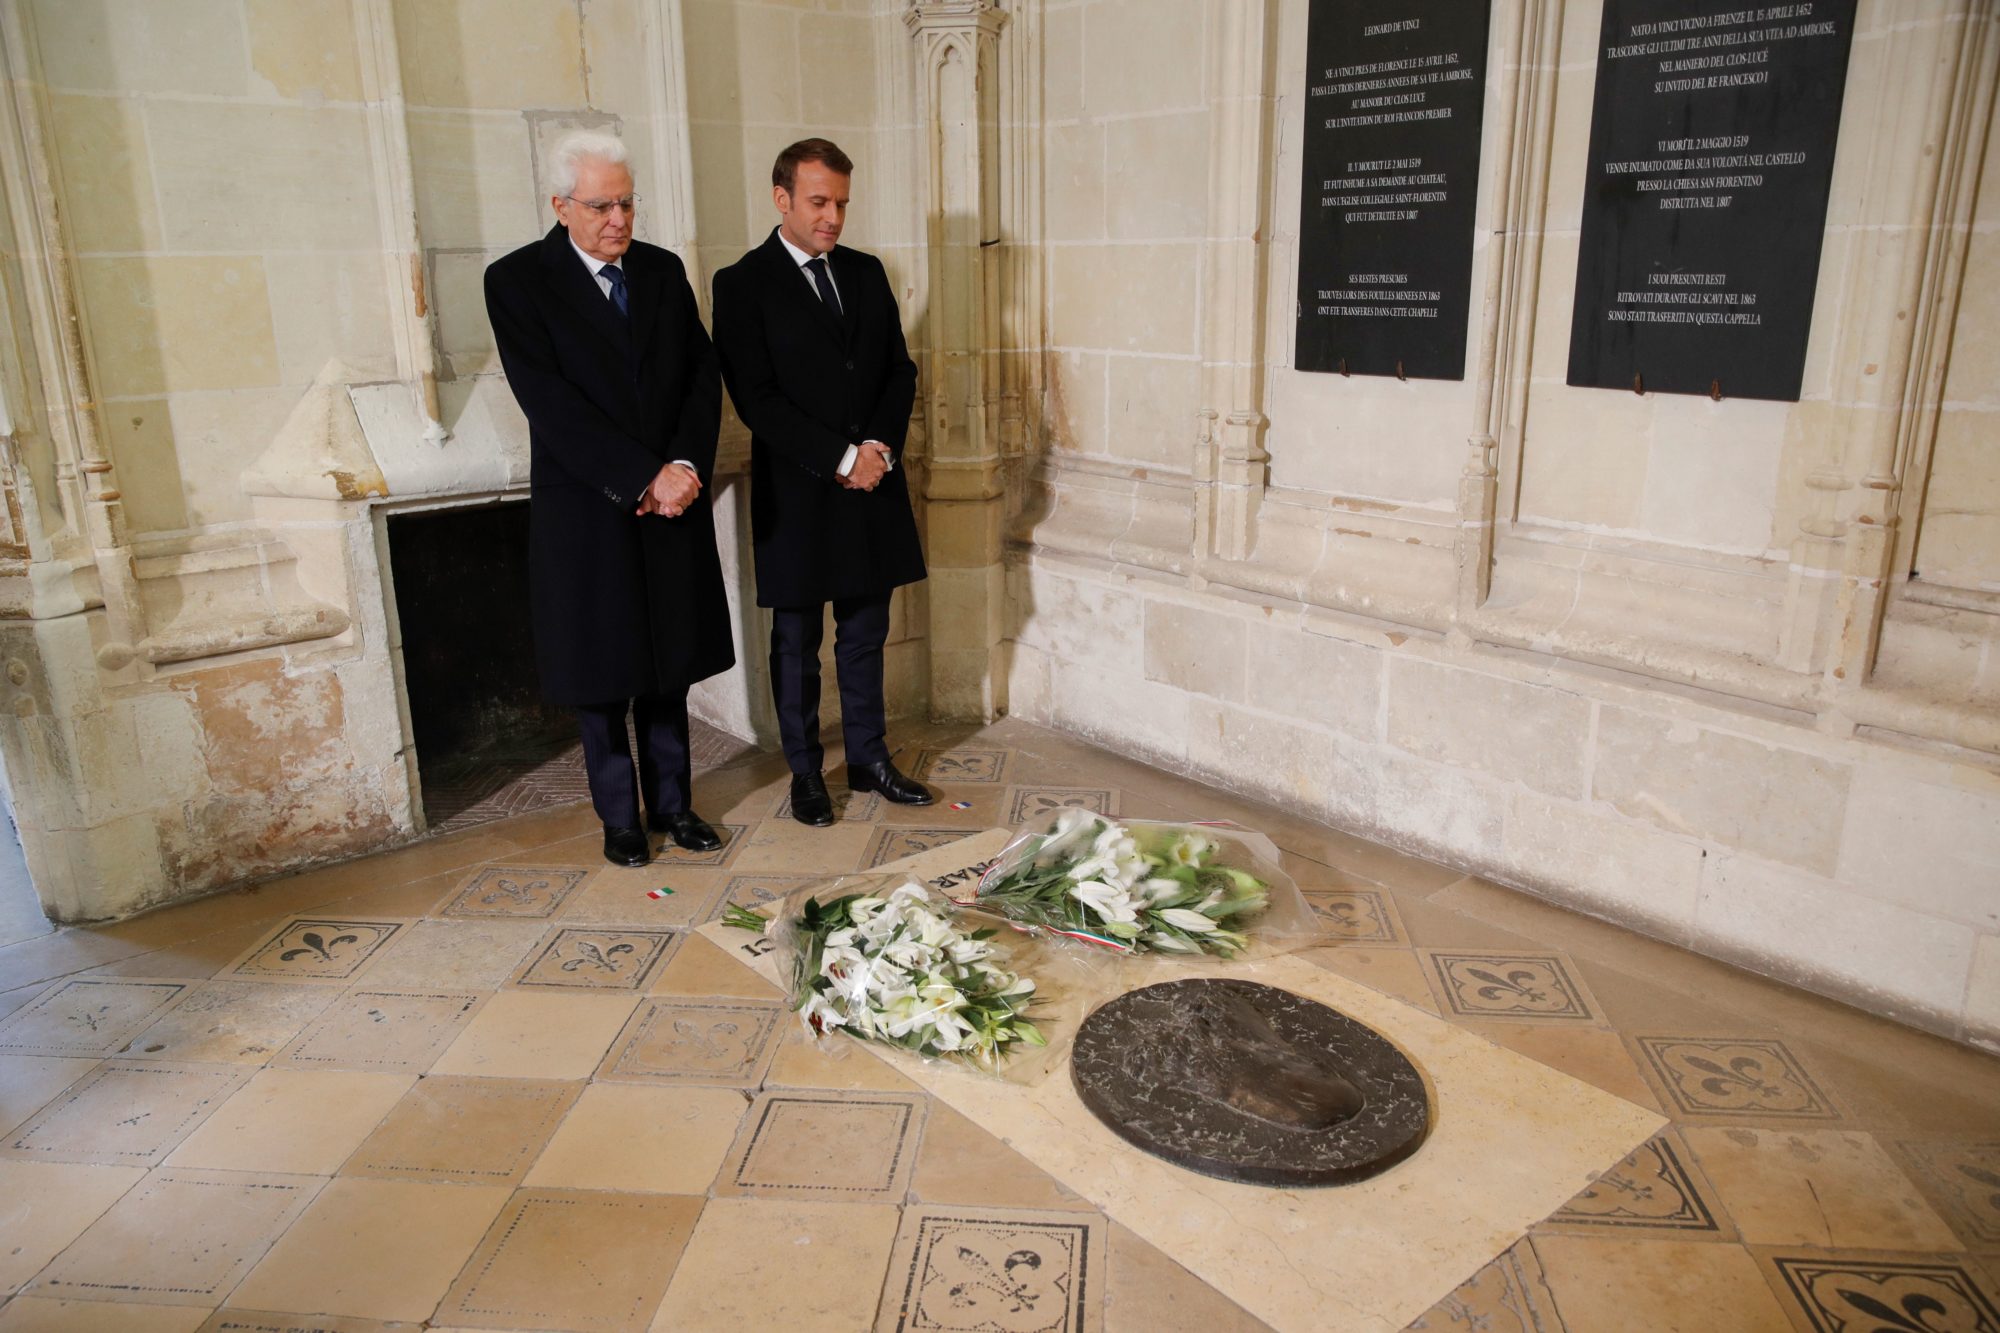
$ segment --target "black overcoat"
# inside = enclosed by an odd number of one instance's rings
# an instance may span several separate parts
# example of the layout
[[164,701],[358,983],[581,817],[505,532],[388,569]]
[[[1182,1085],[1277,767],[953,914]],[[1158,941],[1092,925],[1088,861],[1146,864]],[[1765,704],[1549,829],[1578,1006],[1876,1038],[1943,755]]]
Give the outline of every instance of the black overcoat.
[[[487,308],[509,385],[529,421],[531,450],[530,577],[536,659],[543,692],[554,704],[590,704],[677,691],[734,665],[731,625],[709,501],[720,413],[719,367],[680,259],[669,251],[635,241],[621,262],[627,277],[629,318],[607,299],[560,225],[543,238],[492,263],[484,274]],[[694,504],[678,517],[636,516],[637,504],[662,465],[675,459],[692,463],[704,487]]]
[[[758,605],[801,608],[840,598],[876,595],[926,577],[924,559],[901,463],[916,388],[917,368],[908,354],[895,298],[880,260],[864,252],[836,246],[828,263],[843,307],[839,315],[821,301],[774,230],[766,242],[714,276],[714,335],[733,404],[752,433],[752,524]],[[871,439],[887,444],[897,464],[873,491],[847,490],[835,478],[847,446]]]

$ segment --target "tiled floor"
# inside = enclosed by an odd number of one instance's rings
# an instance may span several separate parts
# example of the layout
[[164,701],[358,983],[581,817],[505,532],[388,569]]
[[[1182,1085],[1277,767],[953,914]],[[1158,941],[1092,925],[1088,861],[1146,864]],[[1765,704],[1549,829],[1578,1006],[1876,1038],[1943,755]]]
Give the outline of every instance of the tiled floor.
[[1233,817],[1266,830],[1343,944],[1311,953],[1312,962],[1669,1118],[1668,1127],[1542,1222],[1463,1284],[1413,1327],[1504,1333],[1596,1333],[1600,1330],[2000,1333],[2000,1062],[1020,723],[983,729],[904,728],[906,756],[947,798],[919,811],[858,797],[833,829],[808,831],[787,818],[782,761],[741,755],[697,780],[697,807],[731,833],[723,853],[621,872],[602,865],[588,808],[570,805],[498,820],[386,854],[105,928],[18,935],[0,961],[0,1330],[378,1329],[396,1324],[471,1329],[1212,1330],[1263,1325],[1019,1152],[881,1063],[812,1049],[759,980],[689,928],[813,876],[877,864],[1070,803],[1140,816]]

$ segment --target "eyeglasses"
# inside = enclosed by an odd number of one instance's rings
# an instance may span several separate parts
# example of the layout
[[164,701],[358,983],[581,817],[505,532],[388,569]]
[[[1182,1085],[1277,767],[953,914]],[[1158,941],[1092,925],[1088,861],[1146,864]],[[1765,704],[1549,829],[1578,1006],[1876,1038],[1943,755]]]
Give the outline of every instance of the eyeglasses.
[[620,209],[627,217],[633,216],[642,196],[635,194],[612,200],[582,200],[567,194],[564,198],[587,210],[597,217],[607,217],[614,208]]

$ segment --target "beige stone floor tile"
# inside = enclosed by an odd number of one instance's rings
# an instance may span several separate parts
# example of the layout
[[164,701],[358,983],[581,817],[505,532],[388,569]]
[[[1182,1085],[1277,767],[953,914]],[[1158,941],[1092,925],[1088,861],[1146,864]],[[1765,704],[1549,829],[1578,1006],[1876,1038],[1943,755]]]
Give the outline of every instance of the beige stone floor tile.
[[435,916],[458,919],[489,919],[498,918],[543,920],[555,916],[594,870],[588,865],[509,864],[501,865],[481,865],[466,874],[449,897],[435,909]]
[[1886,1144],[1966,1247],[2000,1256],[2000,1135],[1976,1139],[1955,1137],[1899,1137]]
[[1358,886],[1343,888],[1315,888],[1304,891],[1304,895],[1329,943],[1347,947],[1398,947],[1408,944],[1408,934],[1402,926],[1392,891],[1378,886]]
[[359,1146],[340,1171],[343,1176],[412,1181],[496,1185],[518,1185],[582,1090],[582,1083],[553,1080],[486,1078],[434,1074],[418,1081]]
[[1476,1330],[1480,1333],[1586,1333],[1582,1326],[1565,1325],[1532,1245],[1525,1241],[1515,1244],[1480,1269],[1407,1327],[1406,1333],[1455,1333],[1459,1330]]
[[1488,949],[1534,951],[1537,947],[1537,940],[1436,905],[1427,900],[1409,895],[1397,895],[1395,900],[1399,915],[1413,944],[1423,947],[1456,950]]
[[667,1086],[714,1086],[754,1090],[762,1083],[782,1027],[792,1021],[786,1011],[773,1001],[711,996],[652,995],[643,999],[614,1041],[596,1074],[599,1079]]
[[1427,980],[1423,964],[1410,949],[1343,946],[1304,951],[1300,956],[1315,965],[1337,973],[1432,1014],[1439,1013],[1439,1005]]
[[144,1167],[63,1165],[0,1160],[0,1249],[0,1299],[6,1296],[42,1269],[144,1176]]
[[699,997],[732,997],[770,1001],[780,998],[780,991],[766,980],[739,964],[706,939],[696,936],[686,940],[652,985],[651,994]]
[[706,1205],[651,1327],[657,1333],[744,1333],[748,1330],[787,1329],[862,1330],[872,1326],[898,1226],[898,1209],[891,1205],[717,1198]]
[[1862,1250],[1828,1251],[1790,1245],[1782,1248],[1756,1247],[1752,1251],[1771,1288],[1804,1333],[1955,1333],[2000,1327],[2000,1283],[1988,1267],[1961,1254]]
[[714,1196],[899,1203],[905,1198],[921,1139],[928,1099],[918,1094],[783,1092],[761,1093],[753,1103],[713,1187]]
[[0,1139],[0,1157],[32,1161],[135,1166],[154,1166],[251,1077],[252,1069],[234,1065],[188,1065],[109,1060],[53,1099],[41,1111]]
[[574,925],[565,923],[551,928],[522,961],[507,981],[510,987],[557,992],[643,991],[679,947],[684,935],[667,929],[626,926]]
[[917,748],[907,762],[909,776],[938,789],[976,787],[1001,789],[1009,780],[1008,763],[1012,756],[1008,747],[969,739],[963,743],[949,744],[930,743]]
[[196,1333],[210,1314],[204,1308],[19,1297],[0,1310],[0,1333]]
[[[2000,1123],[2000,1059],[1931,1035],[1899,1028],[1885,1039],[1870,1023],[1870,1037],[1841,1043],[1830,1038],[1830,1027],[1808,1035],[1786,1035],[1785,1040],[1859,1125],[1884,1132],[1992,1135]],[[1856,1026],[1849,1024],[1850,1036],[1859,1037]]]
[[708,1190],[738,1133],[749,1102],[740,1091],[695,1087],[652,1087],[597,1082],[586,1088],[529,1172],[524,1183],[531,1188],[613,1190],[703,1195]]
[[1656,1111],[1662,1110],[1657,1096],[1640,1073],[1627,1046],[1616,1032],[1594,1027],[1569,1027],[1506,1022],[1467,1022],[1462,1025],[1487,1039],[1601,1089]]
[[417,921],[394,949],[380,960],[360,985],[371,990],[427,989],[490,990],[498,988],[546,931],[544,922],[503,919],[455,920]]
[[589,1331],[644,1330],[659,1305],[704,1204],[702,1198],[677,1195],[524,1188],[510,1199],[440,1305],[436,1318],[448,1322],[486,1322],[512,1327]]
[[862,855],[877,831],[876,825],[861,823],[837,823],[827,828],[814,828],[788,818],[766,820],[750,829],[728,867],[735,875],[765,871],[796,874],[833,875],[854,870],[862,865]]
[[58,928],[48,919],[21,863],[13,859],[9,872],[0,878],[0,947],[47,935]]
[[407,918],[338,916],[318,913],[289,916],[218,975],[226,979],[307,983],[347,986],[362,976],[371,962],[395,946],[413,923]]
[[879,1333],[902,1333],[906,1330],[1006,1328],[1031,1309],[1039,1328],[1071,1333],[1102,1333],[1108,1224],[1099,1214],[1073,1211],[1050,1212],[977,1205],[914,1205],[904,1210],[875,1325]]
[[[697,868],[666,867],[657,864],[636,868],[604,866],[568,901],[560,914],[561,925],[627,925],[653,929],[685,927],[705,919],[728,871]],[[659,899],[649,898],[649,892],[671,890]]]
[[1736,1244],[1549,1236],[1537,1236],[1532,1244],[1568,1329],[1576,1333],[1632,1329],[1657,1333],[1793,1333],[1792,1325],[1748,1250]]
[[358,988],[344,993],[272,1061],[277,1067],[408,1074],[423,1074],[464,1030],[487,997],[473,990],[408,990],[386,991]]
[[1795,1047],[1774,1037],[1741,1035],[1731,1031],[1664,1031],[1657,1029],[1623,1033],[1640,1071],[1659,1096],[1661,1105],[1676,1122],[1711,1124],[1798,1124],[1808,1128],[1846,1120],[1846,1109],[1832,1097],[1818,1069],[1802,1060]]
[[271,926],[271,921],[253,920],[172,943],[89,969],[83,976],[99,977],[209,979],[232,963],[254,942],[264,936]]
[[0,1055],[0,1128],[11,1129],[27,1119],[96,1066],[96,1059]]
[[910,1187],[911,1197],[930,1205],[986,1205],[1052,1210],[1092,1210],[1093,1206],[1035,1165],[1009,1145],[943,1103],[933,1102],[929,1108]]
[[[864,870],[875,870],[887,864],[944,847],[974,835],[978,831],[969,827],[944,826],[928,821],[924,825],[908,827],[886,824],[872,831],[857,867]],[[858,868],[850,865],[841,869]],[[800,868],[795,864],[786,868]]]
[[0,1054],[102,1058],[118,1052],[128,1039],[185,996],[194,983],[187,981],[75,978],[57,983],[0,1022]]
[[403,1321],[385,1321],[334,1315],[311,1315],[232,1308],[215,1311],[195,1333],[418,1333],[418,1325]]
[[168,1166],[254,1172],[332,1175],[416,1082],[414,1075],[269,1068],[261,1070],[179,1145],[166,1161]]
[[639,997],[622,993],[590,994],[547,994],[505,990],[492,998],[433,1066],[432,1073],[478,1075],[487,1077],[580,1080],[589,1078],[640,1001]]
[[54,980],[98,966],[146,952],[145,946],[118,939],[95,930],[72,928],[0,948],[0,992]]
[[1587,1236],[1629,1235],[1639,1238],[1734,1241],[1742,1239],[1721,1204],[1717,1191],[1684,1138],[1674,1130],[1664,1130],[1605,1171],[1537,1227],[1536,1231],[1564,1231]]
[[156,1022],[126,1043],[121,1055],[126,1058],[261,1065],[291,1040],[336,998],[327,987],[241,981],[210,981],[192,988]]
[[438,913],[465,877],[463,870],[452,870],[402,883],[369,888],[337,898],[323,905],[329,913],[408,918],[430,918]]
[[1270,1333],[1270,1327],[1200,1280],[1175,1261],[1122,1225],[1109,1223],[1104,1312],[1105,1333],[1153,1333],[1157,1330],[1186,1329],[1212,1333]]
[[323,1177],[164,1169],[153,1172],[126,1194],[34,1280],[27,1292],[40,1296],[142,1302],[215,1308],[327,1183]]
[[[1706,998],[1597,962],[1587,954],[1576,960],[1609,1025],[1621,1031],[1727,1031],[1743,1029],[1746,1015],[1756,1015],[1755,1009],[1730,1009]],[[1766,1025],[1752,1021],[1752,1027],[1760,1029]]]
[[917,1092],[917,1086],[888,1064],[871,1056],[858,1042],[838,1033],[815,1039],[801,1024],[790,1019],[781,1022],[777,1050],[762,1084],[768,1088],[814,1088]]
[[427,1320],[509,1196],[509,1187],[413,1183],[342,1178],[331,1181],[230,1297],[231,1304],[251,1309],[351,1315],[381,1319]]
[[1751,1244],[1938,1251],[1960,1248],[1952,1232],[1872,1135],[1853,1131],[1690,1127],[1683,1133],[1745,1240]]
[[10,991],[0,992],[0,1020],[5,1018],[34,998],[43,988],[37,985],[31,985],[16,988]]

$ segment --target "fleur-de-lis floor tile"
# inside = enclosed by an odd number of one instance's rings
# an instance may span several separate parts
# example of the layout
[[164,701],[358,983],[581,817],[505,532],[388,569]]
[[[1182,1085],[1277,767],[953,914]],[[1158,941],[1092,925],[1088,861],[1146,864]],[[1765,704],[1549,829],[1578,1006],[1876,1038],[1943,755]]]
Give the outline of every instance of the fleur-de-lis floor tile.
[[921,751],[912,770],[912,776],[920,780],[944,784],[963,783],[996,783],[1001,780],[1007,757],[1007,750],[970,747],[926,748]]
[[279,1067],[415,1074],[424,1074],[469,1022],[485,997],[472,991],[387,991],[357,990],[346,992],[272,1061]]
[[1761,1038],[1638,1036],[1632,1039],[1641,1057],[1642,1066],[1676,1115],[1705,1118],[1838,1120],[1843,1117],[1839,1108],[1782,1041]]
[[254,1069],[240,1065],[149,1063],[106,1061],[0,1140],[0,1156],[22,1160],[83,1164],[155,1166],[252,1076]]
[[1098,814],[1113,815],[1118,812],[1118,794],[1111,789],[1077,787],[1021,786],[1010,788],[1005,822],[1012,827],[1027,825],[1039,828],[1055,818],[1060,811],[1070,809],[1087,810]]
[[[872,822],[880,817],[883,801],[877,792],[855,793],[844,784],[829,781],[828,786],[837,822]],[[788,787],[770,813],[771,819],[790,819],[792,815],[790,791]]]
[[824,877],[811,875],[747,874],[729,877],[707,916],[707,921],[720,919],[727,907],[732,904],[760,910],[804,885],[820,881]]
[[667,1085],[717,1086],[750,1089],[759,1086],[776,1046],[777,1031],[787,1012],[776,1003],[721,997],[680,997],[663,995],[643,1001],[613,1043],[597,1074],[599,1079]]
[[1389,895],[1382,891],[1356,888],[1306,890],[1304,895],[1324,928],[1342,945],[1404,944],[1407,938]]
[[676,948],[682,938],[673,931],[616,928],[562,927],[551,931],[509,980],[512,986],[572,989],[644,990]]
[[876,1327],[878,1333],[993,1333],[1095,1333],[1102,1328],[1106,1223],[1093,1213],[931,1206],[907,1207],[890,1263]]
[[732,862],[749,839],[750,825],[737,823],[714,823],[713,827],[722,845],[713,851],[697,852],[681,848],[668,839],[656,850],[653,864],[660,872],[670,873],[678,867],[724,867]]
[[483,917],[521,917],[544,918],[553,916],[591,872],[584,868],[487,866],[471,874],[435,915],[446,918]]
[[1439,999],[1449,1013],[1468,1018],[1531,1021],[1568,1021],[1590,1023],[1597,1021],[1598,1012],[1573,968],[1557,955],[1488,951],[1473,953],[1424,949]]
[[1970,1248],[2000,1251],[2000,1140],[1904,1139],[1894,1145],[1920,1189],[1936,1204],[1953,1230]]
[[779,1091],[760,1094],[752,1106],[714,1184],[715,1197],[749,1196],[856,1202],[902,1202],[918,1151],[927,1099],[918,1093]]
[[1759,1251],[1759,1256],[1776,1289],[1794,1308],[1794,1313],[1812,1333],[2000,1333],[2000,1305],[1990,1284],[1968,1263],[1958,1256],[1846,1251],[1839,1252]]
[[0,1022],[0,1053],[31,1056],[103,1057],[118,1052],[128,1040],[189,990],[190,982],[77,978],[59,982]]
[[871,839],[862,860],[863,867],[872,868],[944,846],[967,837],[970,830],[963,828],[916,828],[893,826],[879,829]]
[[1552,1214],[1545,1225],[1593,1229],[1660,1230],[1678,1233],[1723,1235],[1726,1230],[1709,1198],[1709,1188],[1684,1143],[1671,1133],[1660,1134],[1608,1169],[1567,1204]]
[[409,920],[388,918],[356,919],[297,915],[287,920],[218,975],[226,978],[344,984],[354,979],[364,967],[410,925]]
[[120,1053],[124,1058],[263,1064],[337,997],[327,986],[274,984],[248,981],[210,981],[198,986],[128,1043]]
[[1561,1333],[1567,1332],[1532,1246],[1523,1240],[1493,1259],[1409,1326],[1405,1333]]

